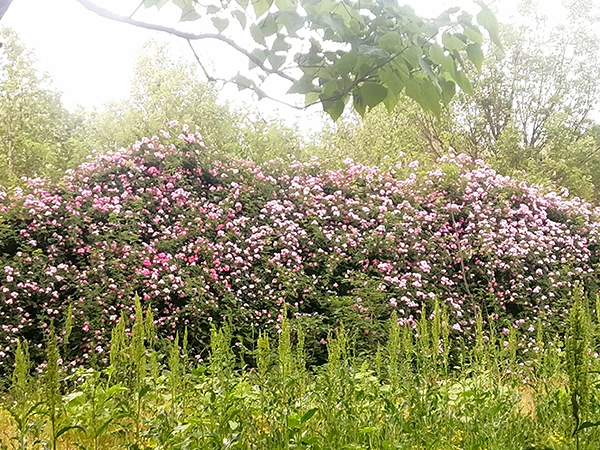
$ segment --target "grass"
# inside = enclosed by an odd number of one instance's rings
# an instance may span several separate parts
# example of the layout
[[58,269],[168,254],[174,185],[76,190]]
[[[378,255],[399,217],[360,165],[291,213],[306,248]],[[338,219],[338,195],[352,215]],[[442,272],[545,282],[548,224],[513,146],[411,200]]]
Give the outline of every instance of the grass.
[[[450,354],[440,347],[444,334],[443,323],[420,324],[421,337],[416,340],[402,330],[392,317],[388,343],[372,355],[355,355],[350,337],[343,328],[328,340],[329,362],[321,367],[306,368],[302,334],[284,321],[277,344],[262,335],[258,344],[256,368],[241,367],[233,354],[229,329],[213,330],[210,361],[202,365],[192,364],[185,353],[186,339],[169,344],[169,354],[163,357],[146,344],[148,327],[133,327],[134,337],[113,336],[121,347],[111,355],[111,366],[102,370],[82,368],[71,374],[60,372],[60,405],[52,405],[56,373],[30,379],[22,365],[29,366],[23,345],[10,389],[6,391],[0,404],[0,446],[4,449],[201,449],[405,449],[476,450],[598,449],[600,430],[590,425],[600,419],[600,393],[592,382],[597,359],[568,354],[556,346],[538,345],[542,350],[527,359],[516,356],[512,347],[481,334],[471,350],[462,355]],[[584,336],[581,325],[592,331],[591,321],[582,319],[580,309],[571,328],[580,334],[570,334],[567,339]],[[49,344],[49,358],[56,357],[56,350]],[[579,342],[577,349],[588,353],[589,348]],[[588,333],[589,345],[596,338]],[[459,368],[451,361],[464,361]],[[575,376],[568,370],[576,366]]]

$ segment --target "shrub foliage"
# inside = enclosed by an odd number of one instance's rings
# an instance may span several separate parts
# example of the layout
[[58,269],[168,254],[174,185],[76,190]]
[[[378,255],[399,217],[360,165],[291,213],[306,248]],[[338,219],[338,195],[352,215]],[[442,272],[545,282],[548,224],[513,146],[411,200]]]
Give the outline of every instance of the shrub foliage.
[[32,179],[27,189],[0,190],[0,361],[6,366],[9,352],[21,338],[40,346],[52,320],[59,331],[70,310],[70,337],[64,357],[76,364],[88,359],[107,360],[110,333],[122,315],[133,317],[135,294],[139,295],[144,310],[152,310],[157,334],[171,338],[188,327],[190,354],[202,359],[212,324],[228,319],[244,347],[262,332],[279,329],[284,313],[302,322],[308,348],[315,355],[323,355],[328,332],[342,323],[368,347],[382,336],[385,322],[394,310],[401,323],[416,324],[424,309],[428,314],[441,304],[456,336],[472,336],[479,314],[503,334],[516,327],[533,336],[538,323],[553,332],[568,308],[564,301],[576,281],[593,278],[598,260],[598,210],[580,199],[541,190],[500,175],[480,161],[461,155],[442,157],[434,167],[420,167],[417,162],[398,164],[396,169],[385,171],[346,160],[342,169],[332,169],[317,160],[287,163],[278,159],[260,166],[249,160],[235,160],[203,145],[201,135],[185,129],[176,139],[165,132],[120,151],[98,155],[56,183]]

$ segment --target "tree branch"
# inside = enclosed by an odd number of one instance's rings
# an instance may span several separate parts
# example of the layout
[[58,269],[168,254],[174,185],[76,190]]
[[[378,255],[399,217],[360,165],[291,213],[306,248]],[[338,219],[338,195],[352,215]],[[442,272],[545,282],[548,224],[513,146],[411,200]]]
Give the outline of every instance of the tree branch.
[[[199,34],[189,33],[169,27],[140,21],[126,16],[122,16],[103,8],[91,1],[87,0],[76,0],[87,9],[101,16],[109,19],[138,27],[167,33],[184,39],[191,40],[214,39],[225,43],[237,51],[245,56],[253,63],[267,73],[276,75],[291,82],[296,82],[297,80],[289,75],[281,71],[267,67],[261,60],[237,44],[231,39],[223,35],[216,33],[203,33]],[[3,2],[8,2],[10,5],[11,0],[0,0],[0,8]]]
[[0,21],[6,12],[11,4],[13,0],[0,0]]
[[[210,74],[208,72],[202,63],[199,56],[195,50],[190,40],[188,38],[187,42],[192,51],[197,62],[203,71],[205,76],[209,82],[216,82],[231,83],[235,84],[239,88],[247,88],[247,87],[238,83],[233,80],[228,80],[220,78],[216,78]],[[283,101],[270,96],[265,93],[261,90],[262,97],[276,102],[291,108],[299,110],[303,110],[307,107],[300,107]]]

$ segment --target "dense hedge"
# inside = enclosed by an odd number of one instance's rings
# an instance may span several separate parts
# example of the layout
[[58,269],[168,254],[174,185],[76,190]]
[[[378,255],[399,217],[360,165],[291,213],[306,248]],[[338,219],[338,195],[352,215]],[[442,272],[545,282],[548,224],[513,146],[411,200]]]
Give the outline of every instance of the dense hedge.
[[127,150],[97,156],[55,185],[31,179],[29,191],[0,191],[0,361],[6,361],[17,336],[41,345],[43,331],[52,317],[60,326],[69,304],[74,308],[70,355],[79,361],[106,355],[110,332],[123,310],[131,315],[134,292],[154,309],[158,334],[167,337],[188,326],[191,346],[200,359],[211,323],[229,317],[238,333],[251,341],[261,328],[275,329],[284,307],[303,322],[316,354],[330,329],[342,321],[367,343],[379,337],[383,322],[395,308],[403,321],[414,322],[425,302],[430,310],[435,298],[448,307],[456,335],[470,335],[474,304],[482,305],[485,316],[492,315],[500,332],[512,325],[532,333],[540,316],[550,331],[565,313],[564,300],[574,281],[594,277],[598,259],[598,211],[579,199],[548,193],[499,175],[481,162],[460,155],[443,158],[436,167],[425,169],[414,162],[389,172],[347,161],[342,170],[330,170],[316,160],[308,163],[275,161],[262,165],[232,159],[204,147],[199,135],[186,131],[176,139],[167,135],[142,140]]

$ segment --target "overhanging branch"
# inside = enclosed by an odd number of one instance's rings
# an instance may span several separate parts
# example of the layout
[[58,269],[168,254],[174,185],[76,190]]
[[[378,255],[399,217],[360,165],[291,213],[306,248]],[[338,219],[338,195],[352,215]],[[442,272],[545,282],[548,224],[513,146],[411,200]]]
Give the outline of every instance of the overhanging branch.
[[[203,33],[199,34],[189,33],[169,27],[140,21],[127,16],[121,16],[100,6],[89,0],[76,0],[87,9],[105,18],[142,28],[163,32],[188,40],[193,40],[214,39],[225,43],[248,58],[249,60],[268,74],[273,74],[292,82],[298,81],[284,72],[267,67],[261,60],[237,44],[231,39],[223,35],[216,33]],[[0,0],[0,9],[4,1],[9,3],[13,0]]]
[[13,0],[0,0],[0,20],[6,12],[11,4]]

